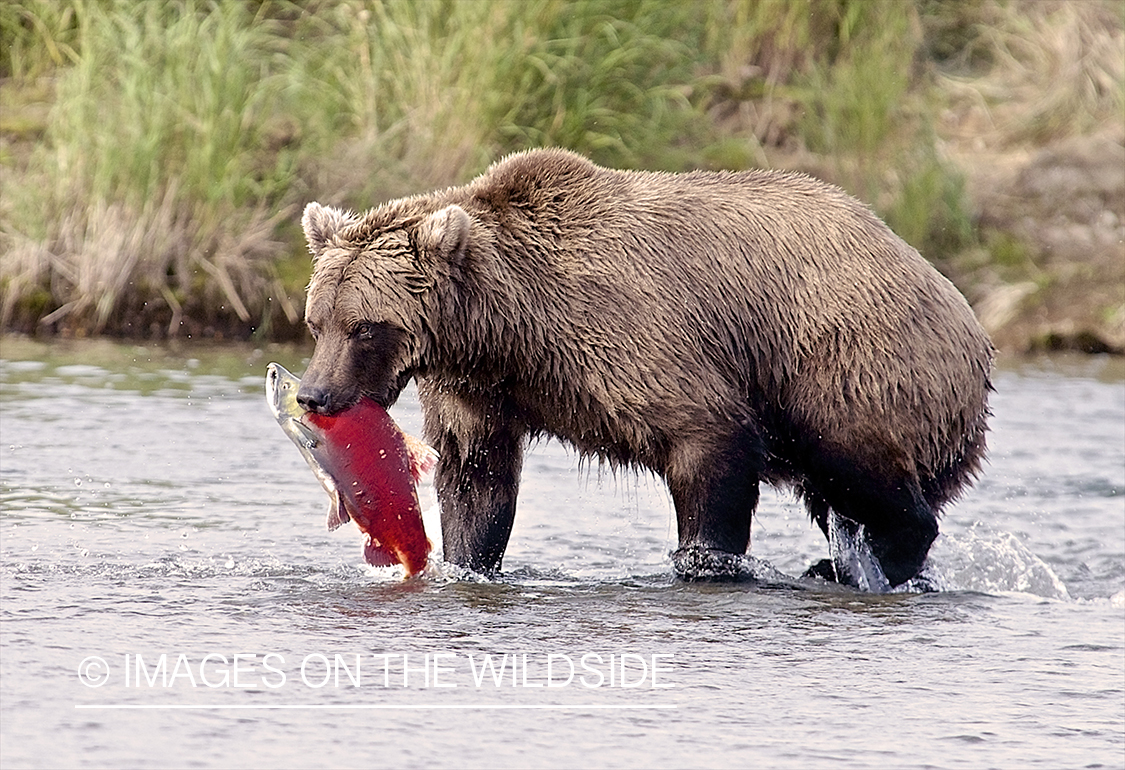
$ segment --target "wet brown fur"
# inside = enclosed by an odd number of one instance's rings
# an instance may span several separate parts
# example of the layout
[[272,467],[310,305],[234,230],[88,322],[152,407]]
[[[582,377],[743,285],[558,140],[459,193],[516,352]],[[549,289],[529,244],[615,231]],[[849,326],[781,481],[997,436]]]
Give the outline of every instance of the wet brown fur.
[[419,382],[428,439],[441,453],[438,476],[447,558],[482,570],[499,566],[514,514],[522,448],[529,435],[551,434],[611,463],[649,468],[666,478],[677,508],[681,549],[743,553],[759,481],[794,486],[824,529],[828,508],[864,526],[893,584],[914,576],[937,530],[936,513],[972,480],[984,455],[992,346],[963,298],[949,282],[860,203],[835,188],[800,174],[777,172],[667,174],[606,170],[566,151],[546,150],[513,155],[466,186],[390,202],[359,217],[310,203],[303,222],[316,263],[308,294],[307,319],[319,342],[301,390],[330,400],[312,407],[336,411],[366,393],[386,405],[414,375]]

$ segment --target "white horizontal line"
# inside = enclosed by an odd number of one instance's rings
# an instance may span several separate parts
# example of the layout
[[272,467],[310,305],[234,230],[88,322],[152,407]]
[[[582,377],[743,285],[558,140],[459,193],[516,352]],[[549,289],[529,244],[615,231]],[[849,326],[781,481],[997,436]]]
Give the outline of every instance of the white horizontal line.
[[213,704],[206,705],[173,704],[75,704],[75,709],[109,709],[118,710],[125,709],[148,710],[189,710],[320,709],[436,710],[441,709],[471,710],[526,709],[559,710],[609,710],[676,709],[674,704],[613,705],[597,704],[580,704],[576,705],[560,704],[359,704]]

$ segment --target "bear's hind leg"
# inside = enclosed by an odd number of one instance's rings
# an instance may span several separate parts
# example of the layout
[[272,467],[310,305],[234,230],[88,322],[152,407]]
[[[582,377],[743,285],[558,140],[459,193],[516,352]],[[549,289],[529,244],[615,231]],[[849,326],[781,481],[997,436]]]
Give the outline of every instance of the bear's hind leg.
[[[861,525],[863,538],[891,588],[913,579],[921,571],[931,545],[938,533],[937,515],[924,500],[916,484],[908,480],[890,484],[867,478],[830,492],[825,496],[806,488],[803,492],[810,515],[831,542],[833,536],[857,539]],[[857,586],[859,576],[853,574],[855,566],[846,562],[844,553],[832,553],[832,560],[823,560],[809,568],[805,574]],[[837,533],[830,534],[829,506],[836,513]]]
[[931,546],[939,531],[936,513],[922,501],[920,494],[904,507],[893,507],[882,516],[872,516],[865,525],[865,536],[873,554],[877,558],[891,587],[900,585],[916,577],[923,567]]
[[[859,577],[851,574],[847,564],[843,563],[833,546],[833,541],[842,535],[853,543],[860,526],[845,518],[832,516],[828,503],[818,494],[803,488],[801,493],[805,499],[810,518],[816,523],[829,543],[831,556],[814,563],[803,573],[802,578],[819,578],[826,581],[859,587]],[[835,534],[832,527],[836,528]]]
[[759,499],[759,477],[755,451],[756,443],[751,439],[733,442],[709,453],[700,453],[698,461],[681,472],[669,471],[666,476],[677,514],[679,548],[672,554],[675,573],[684,580],[731,580],[739,578],[743,571],[743,557],[749,544],[751,520]]

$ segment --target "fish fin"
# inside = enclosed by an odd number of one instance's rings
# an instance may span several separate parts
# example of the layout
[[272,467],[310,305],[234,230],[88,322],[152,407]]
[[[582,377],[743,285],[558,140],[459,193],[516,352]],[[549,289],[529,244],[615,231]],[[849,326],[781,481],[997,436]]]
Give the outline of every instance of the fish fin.
[[368,541],[365,546],[364,553],[365,561],[369,564],[378,567],[392,566],[401,563],[401,560],[396,553],[378,540],[369,536]]
[[413,480],[417,483],[427,474],[433,470],[439,457],[438,453],[431,447],[419,439],[403,433],[404,440],[407,450],[410,467]]
[[327,516],[327,527],[329,531],[334,531],[351,519],[341,495],[338,491],[336,495],[332,496]]
[[296,431],[300,438],[298,439],[299,443],[307,449],[312,449],[319,445],[319,441],[314,431],[299,420],[294,420],[293,423]]

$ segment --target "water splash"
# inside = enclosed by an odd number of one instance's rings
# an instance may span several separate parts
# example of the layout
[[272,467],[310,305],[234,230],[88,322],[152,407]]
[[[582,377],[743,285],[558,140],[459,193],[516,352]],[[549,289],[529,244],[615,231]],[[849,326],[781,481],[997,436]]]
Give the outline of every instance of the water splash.
[[828,532],[829,554],[840,582],[852,585],[862,591],[877,593],[886,593],[891,590],[891,586],[864,535],[865,529],[861,524],[853,530],[854,524],[830,511]]
[[1070,601],[1071,597],[1065,585],[1048,565],[1031,551],[1013,533],[993,531],[979,522],[966,532],[956,535],[943,533],[933,544],[923,571],[911,581],[892,589],[864,536],[864,529],[830,512],[829,519],[829,553],[840,582],[874,593],[898,592],[975,591],[986,593],[1024,593],[1055,600]]
[[1012,533],[994,531],[979,522],[966,532],[957,535],[943,533],[932,546],[923,576],[938,590],[947,591],[959,590],[991,593],[1018,592],[1067,602],[1071,598],[1066,587],[1049,565],[1033,553]]

